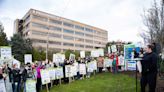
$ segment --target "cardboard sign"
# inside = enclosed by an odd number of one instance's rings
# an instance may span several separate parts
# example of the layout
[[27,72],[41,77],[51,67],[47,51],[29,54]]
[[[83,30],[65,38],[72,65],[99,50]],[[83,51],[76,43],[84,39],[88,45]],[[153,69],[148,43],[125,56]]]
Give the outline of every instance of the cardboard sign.
[[54,68],[50,68],[49,67],[48,72],[49,70],[50,80],[55,80],[56,78],[56,69]]
[[69,61],[75,60],[75,55],[74,54],[70,54],[69,59]]
[[63,63],[65,58],[65,55],[63,54],[57,53],[59,54],[53,54],[53,62],[58,63]]
[[112,67],[112,61],[114,60],[110,59],[104,59],[104,67]]
[[63,70],[63,68],[61,67],[57,67],[59,68],[56,68],[55,72],[56,70],[56,79],[60,79],[64,77]]
[[116,45],[112,45],[111,48],[112,52],[117,52],[117,48]]
[[12,56],[11,47],[7,46],[4,46],[0,47],[1,58],[4,59],[13,57]]
[[50,78],[49,71],[45,69],[46,70],[41,70],[41,77],[42,85],[49,83],[50,83]]
[[80,51],[80,56],[81,58],[85,58],[85,51]]
[[32,55],[30,54],[25,54],[24,57],[25,64],[30,63],[32,63]]
[[72,70],[72,66],[70,65],[66,65],[65,68],[65,76],[68,77],[73,77]]
[[6,92],[5,84],[3,79],[1,79],[0,82],[0,92]]
[[84,64],[79,64],[79,73],[85,75],[86,73],[86,65]]
[[36,81],[34,80],[27,80],[26,83],[26,92],[36,92]]

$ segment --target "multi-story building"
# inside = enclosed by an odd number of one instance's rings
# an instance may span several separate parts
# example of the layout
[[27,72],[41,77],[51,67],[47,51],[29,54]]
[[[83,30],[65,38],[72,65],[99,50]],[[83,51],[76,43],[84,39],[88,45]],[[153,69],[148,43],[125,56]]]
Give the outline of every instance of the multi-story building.
[[105,30],[95,27],[85,24],[75,21],[61,17],[47,13],[40,11],[32,9],[30,9],[25,15],[22,19],[16,19],[14,23],[15,27],[14,26],[15,32],[15,33],[19,32],[20,33],[26,38],[30,38],[31,39],[33,43],[32,45],[37,48],[38,47],[46,48],[48,43],[49,50],[50,49],[54,49],[57,51],[64,51],[68,49],[72,50],[76,50],[81,51],[79,50],[89,51],[93,50],[95,48],[101,48],[105,47],[105,46],[108,41],[108,32]]

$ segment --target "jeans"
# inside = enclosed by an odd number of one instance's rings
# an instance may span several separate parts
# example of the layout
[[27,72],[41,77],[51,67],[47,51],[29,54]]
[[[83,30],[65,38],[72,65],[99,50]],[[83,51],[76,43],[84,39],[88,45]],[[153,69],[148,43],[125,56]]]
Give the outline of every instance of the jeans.
[[111,68],[113,69],[113,73],[116,74],[117,72],[117,68],[118,67],[114,66]]
[[12,86],[13,86],[13,92],[20,92],[20,82],[14,82]]

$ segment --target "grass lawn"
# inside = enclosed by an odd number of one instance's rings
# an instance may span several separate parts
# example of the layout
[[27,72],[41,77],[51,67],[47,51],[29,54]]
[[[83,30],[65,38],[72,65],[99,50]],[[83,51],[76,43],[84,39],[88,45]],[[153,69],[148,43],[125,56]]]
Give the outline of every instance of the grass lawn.
[[[90,79],[78,80],[74,81],[69,84],[64,84],[52,87],[50,90],[50,92],[135,92],[136,88],[135,82],[135,78],[132,78],[127,75],[121,74],[117,74],[115,75],[111,73],[104,73],[100,74],[96,74],[95,76],[92,75]],[[138,92],[140,92],[139,90],[140,86],[138,85]],[[41,91],[44,92],[46,92],[46,90]],[[139,84],[139,82],[137,83]]]

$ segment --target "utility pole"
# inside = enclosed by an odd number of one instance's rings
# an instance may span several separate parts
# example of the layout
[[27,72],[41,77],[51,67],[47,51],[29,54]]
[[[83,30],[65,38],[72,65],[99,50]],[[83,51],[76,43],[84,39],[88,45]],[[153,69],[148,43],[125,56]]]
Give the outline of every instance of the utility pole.
[[48,55],[49,43],[49,27],[47,28],[48,30],[47,34],[47,38],[46,49],[46,61],[48,61]]

